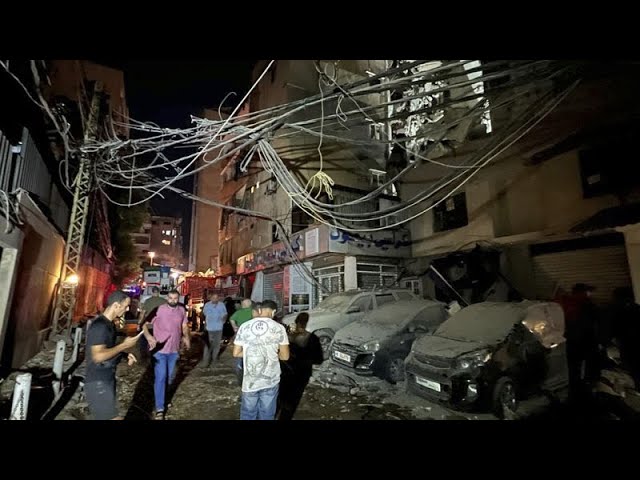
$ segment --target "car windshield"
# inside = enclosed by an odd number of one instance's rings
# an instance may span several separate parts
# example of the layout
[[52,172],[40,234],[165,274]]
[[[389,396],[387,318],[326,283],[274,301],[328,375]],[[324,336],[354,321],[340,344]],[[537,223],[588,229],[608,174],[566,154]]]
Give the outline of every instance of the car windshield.
[[314,310],[328,311],[341,312],[345,310],[347,306],[354,297],[353,295],[331,295],[321,302],[318,305]]
[[482,303],[466,307],[454,315],[440,326],[435,333],[435,335],[456,340],[479,342],[489,344],[498,342],[507,337],[513,326],[524,319],[526,310],[516,304],[502,303]]

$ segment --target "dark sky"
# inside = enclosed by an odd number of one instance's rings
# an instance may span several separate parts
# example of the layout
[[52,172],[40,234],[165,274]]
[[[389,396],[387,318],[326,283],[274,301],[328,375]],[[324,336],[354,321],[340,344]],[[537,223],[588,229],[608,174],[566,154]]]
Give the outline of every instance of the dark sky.
[[[256,60],[217,61],[213,60],[145,60],[117,61],[97,60],[95,62],[123,70],[125,74],[126,95],[131,117],[137,120],[154,122],[161,126],[185,128],[190,126],[190,115],[200,116],[203,108],[215,108],[229,92],[234,91],[239,95],[230,98],[224,106],[233,105],[233,100],[238,101],[249,88],[251,70]],[[151,202],[153,211],[158,215],[181,216],[183,220],[183,246],[184,256],[188,255],[191,217],[191,202],[171,193],[166,193],[165,199],[157,198]],[[193,190],[193,177],[189,177],[174,184],[178,187],[189,191]]]

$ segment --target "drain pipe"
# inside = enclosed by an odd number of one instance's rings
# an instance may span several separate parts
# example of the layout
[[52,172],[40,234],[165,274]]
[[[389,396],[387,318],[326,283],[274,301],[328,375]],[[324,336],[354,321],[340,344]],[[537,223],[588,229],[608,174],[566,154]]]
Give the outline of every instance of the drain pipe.
[[32,379],[32,373],[24,373],[17,376],[14,388],[10,420],[26,420],[31,387]]

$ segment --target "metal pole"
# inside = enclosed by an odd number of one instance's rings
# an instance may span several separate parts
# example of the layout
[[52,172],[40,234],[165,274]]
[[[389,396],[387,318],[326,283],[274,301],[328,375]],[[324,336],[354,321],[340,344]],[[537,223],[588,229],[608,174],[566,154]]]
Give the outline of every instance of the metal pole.
[[80,346],[82,338],[82,330],[79,326],[75,329],[74,342],[72,357],[72,363],[75,363],[77,360]]
[[54,360],[53,370],[54,376],[53,385],[54,393],[57,398],[61,390],[62,378],[64,359],[66,344],[65,340],[59,340],[56,346],[56,350]]
[[[64,263],[61,275],[52,325],[52,334],[69,340],[76,300],[77,285],[66,281],[74,275],[78,275],[80,266],[88,214],[92,179],[91,161],[87,154],[82,153],[77,174],[74,181],[74,196],[64,255]],[[84,134],[84,143],[87,144],[95,138],[98,127],[103,86],[98,80],[95,84],[90,113]]]
[[32,380],[32,373],[24,373],[17,376],[14,388],[12,405],[11,410],[10,420],[26,420],[30,393]]
[[437,278],[445,284],[455,295],[462,302],[462,306],[468,306],[468,304],[464,298],[459,294],[457,290],[455,290],[452,286],[440,273],[433,265],[430,265],[429,268],[437,277]]

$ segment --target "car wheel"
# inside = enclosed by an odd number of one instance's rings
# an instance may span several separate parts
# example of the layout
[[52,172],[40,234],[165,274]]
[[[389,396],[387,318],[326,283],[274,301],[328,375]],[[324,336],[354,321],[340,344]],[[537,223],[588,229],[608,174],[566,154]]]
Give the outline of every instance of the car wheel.
[[386,370],[386,378],[390,383],[395,384],[404,381],[405,377],[405,366],[404,359],[398,357],[394,357],[389,359]]
[[500,419],[510,418],[515,415],[518,405],[515,384],[509,377],[500,377],[496,383],[493,390],[492,401],[493,412]]
[[322,329],[314,332],[318,338],[323,352],[323,357],[325,360],[329,358],[330,352],[330,346],[334,336],[334,332],[329,329]]

